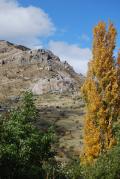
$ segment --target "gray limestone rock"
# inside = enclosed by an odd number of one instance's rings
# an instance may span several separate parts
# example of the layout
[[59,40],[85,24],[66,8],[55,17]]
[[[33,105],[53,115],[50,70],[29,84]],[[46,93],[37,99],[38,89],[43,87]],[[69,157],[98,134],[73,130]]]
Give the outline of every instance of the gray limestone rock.
[[0,42],[0,93],[1,97],[5,91],[5,95],[17,95],[22,91],[26,91],[24,90],[30,89],[36,94],[41,94],[50,92],[54,93],[55,92],[61,93],[67,91],[79,91],[80,87],[84,80],[83,76],[78,74],[74,71],[73,67],[68,64],[67,61],[62,62],[59,58],[50,51],[45,49],[37,49],[33,50],[28,48],[21,45],[16,45],[6,41],[2,40]]

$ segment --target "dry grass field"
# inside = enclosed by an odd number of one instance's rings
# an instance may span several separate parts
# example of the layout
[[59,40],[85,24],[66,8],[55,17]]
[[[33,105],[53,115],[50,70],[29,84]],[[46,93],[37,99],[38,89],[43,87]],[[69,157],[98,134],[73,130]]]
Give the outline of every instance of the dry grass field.
[[68,159],[71,155],[79,156],[82,149],[82,142],[84,118],[85,108],[84,103],[81,98],[80,94],[74,95],[76,94],[64,94],[48,94],[40,96],[36,96],[36,103],[37,107],[39,110],[39,120],[37,121],[37,125],[41,128],[45,128],[51,125],[53,125],[55,128],[57,134],[58,140],[59,141],[57,145],[58,156],[59,160],[63,160]]

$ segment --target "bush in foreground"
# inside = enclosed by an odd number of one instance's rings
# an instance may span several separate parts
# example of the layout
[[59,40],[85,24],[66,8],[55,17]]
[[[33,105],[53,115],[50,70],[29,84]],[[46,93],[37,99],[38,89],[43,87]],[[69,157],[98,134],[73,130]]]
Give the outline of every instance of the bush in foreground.
[[34,178],[44,178],[45,174],[47,173],[43,167],[46,164],[51,162],[54,157],[54,153],[52,150],[51,146],[54,140],[54,134],[52,130],[50,129],[45,133],[39,130],[32,124],[35,119],[37,118],[37,114],[33,99],[32,93],[28,92],[26,92],[24,96],[22,104],[21,109],[14,110],[10,112],[11,113],[7,115],[7,117],[1,119],[0,124],[0,178],[8,178],[12,179],[21,178],[25,179],[29,178],[33,179]]

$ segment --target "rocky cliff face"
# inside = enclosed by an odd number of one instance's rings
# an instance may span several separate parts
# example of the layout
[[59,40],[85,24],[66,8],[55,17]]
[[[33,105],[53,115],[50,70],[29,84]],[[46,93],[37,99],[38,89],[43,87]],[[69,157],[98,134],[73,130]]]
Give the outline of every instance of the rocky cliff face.
[[66,62],[61,62],[59,58],[60,57],[55,56],[51,51],[42,49],[34,50],[32,50],[26,47],[20,45],[16,45],[6,41],[0,41],[0,99],[8,97],[14,95],[19,95],[24,91],[29,89],[33,91],[34,94],[41,94],[50,92],[52,93],[56,92],[57,93],[61,93],[67,91],[71,91],[73,92],[78,91],[81,85],[84,80],[83,76],[76,73],[70,65],[65,61]]

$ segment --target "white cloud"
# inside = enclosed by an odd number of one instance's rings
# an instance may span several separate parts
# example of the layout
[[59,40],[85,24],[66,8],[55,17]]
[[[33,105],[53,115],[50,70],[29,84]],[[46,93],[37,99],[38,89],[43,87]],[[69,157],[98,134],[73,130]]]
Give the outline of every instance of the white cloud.
[[55,28],[53,23],[47,14],[40,8],[35,7],[31,6],[25,7],[20,6],[17,0],[0,0],[0,39],[3,39],[15,41],[17,42],[31,45],[30,42],[35,43],[33,44],[38,45],[39,37],[47,36],[51,34],[55,31]]
[[85,74],[87,70],[88,61],[90,60],[92,55],[91,54],[91,50],[88,48],[80,48],[78,45],[74,44],[69,44],[65,42],[57,41],[50,41],[48,47],[48,48],[61,58],[61,60],[65,60],[69,62],[69,64],[71,64],[78,73],[82,73]]

